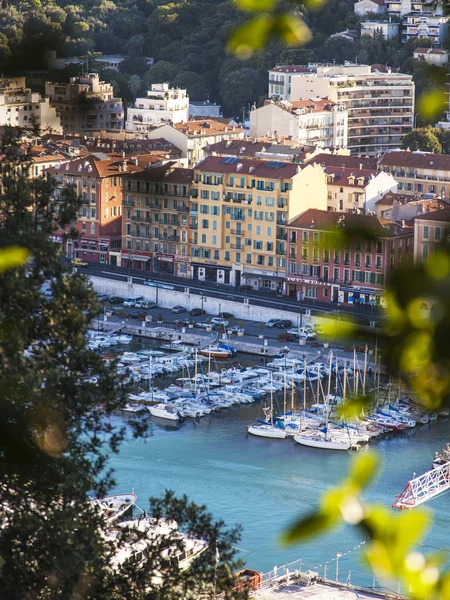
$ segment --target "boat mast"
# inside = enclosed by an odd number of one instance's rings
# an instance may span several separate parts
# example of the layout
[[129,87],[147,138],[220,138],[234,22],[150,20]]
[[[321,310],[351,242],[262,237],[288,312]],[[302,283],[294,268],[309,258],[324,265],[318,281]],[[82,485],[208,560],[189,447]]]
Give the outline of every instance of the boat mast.
[[195,354],[195,365],[194,384],[194,393],[195,399],[197,396],[197,381],[198,361],[198,351],[196,347]]
[[365,350],[364,368],[363,377],[363,395],[365,395],[366,385],[366,381],[367,363],[368,347],[366,343]]
[[294,361],[292,361],[292,372],[291,391],[291,408],[293,414],[294,412],[294,395],[295,391],[294,386]]
[[357,370],[356,352],[356,348],[354,348],[354,392],[356,397],[358,393],[358,380],[359,374]]
[[271,371],[270,386],[270,399],[271,415],[271,419],[272,429],[274,425],[273,410],[273,374]]

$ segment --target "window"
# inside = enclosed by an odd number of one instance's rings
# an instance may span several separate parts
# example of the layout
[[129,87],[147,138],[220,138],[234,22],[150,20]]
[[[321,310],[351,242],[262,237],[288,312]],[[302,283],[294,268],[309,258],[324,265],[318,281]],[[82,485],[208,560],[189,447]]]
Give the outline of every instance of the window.
[[265,262],[265,257],[262,255],[257,255],[257,265],[262,266],[264,266]]
[[435,241],[440,241],[441,237],[441,231],[440,227],[435,227],[434,233],[434,237]]
[[268,226],[266,230],[267,232],[267,237],[272,237],[272,227]]
[[214,260],[219,260],[220,256],[220,254],[219,250],[214,250]]
[[325,249],[323,255],[323,259],[324,263],[329,263],[330,257],[330,251],[329,249]]
[[218,224],[217,220],[213,220],[212,223],[212,228],[213,230],[217,230],[218,226]]
[[423,244],[422,247],[422,255],[423,259],[424,259],[428,258],[429,250],[428,244]]
[[377,256],[376,259],[376,269],[381,270],[382,268],[382,258],[381,256]]
[[207,205],[200,205],[200,213],[205,215],[209,214],[209,206]]
[[334,267],[333,272],[334,281],[337,282],[339,281],[339,269]]
[[95,224],[93,223],[91,223],[90,228],[90,233],[91,235],[95,235]]
[[307,244],[308,242],[308,232],[304,231],[302,235],[302,237],[303,243]]
[[211,206],[211,215],[218,216],[220,215],[220,207],[216,206]]
[[202,219],[201,224],[202,222],[202,228],[204,229],[208,229],[209,227],[209,221],[206,219]]
[[202,244],[206,244],[206,234],[202,234],[201,237]]
[[266,207],[273,207],[275,205],[275,201],[274,197],[266,197],[266,199],[265,203]]
[[86,223],[82,223],[82,234],[86,234]]
[[272,252],[273,250],[274,245],[273,242],[266,242],[266,251]]
[[255,232],[257,236],[260,236],[261,234],[261,226],[259,225],[256,226],[256,230]]
[[261,206],[262,204],[262,196],[257,196],[256,199],[256,204],[257,206]]
[[356,253],[355,256],[355,266],[357,266],[359,267],[361,263],[361,255],[360,253]]
[[298,273],[297,272],[297,264],[294,262],[289,262],[289,273],[294,274]]
[[318,262],[319,260],[319,249],[317,248],[313,248],[313,262]]
[[225,243],[228,244],[230,243],[230,236],[226,236],[225,239]]
[[240,263],[241,261],[241,253],[239,252],[236,253],[236,257],[235,259],[236,263]]
[[200,198],[208,200],[209,198],[209,190],[201,190],[200,194]]
[[274,220],[274,213],[272,212],[265,212],[265,220],[271,222],[275,221]]
[[256,250],[262,250],[262,241],[254,240],[253,244],[253,248]]
[[251,253],[247,253],[246,256],[246,262],[247,264],[251,264],[252,260],[251,262],[251,257],[252,257]]
[[229,251],[225,251],[224,254],[224,260],[226,261],[230,261],[230,253]]
[[428,226],[424,226],[423,229],[423,239],[428,239],[429,237],[429,228]]
[[268,259],[268,265],[269,267],[273,267],[274,265],[274,261],[273,256],[269,256]]
[[309,256],[308,248],[307,247],[303,247],[302,250],[302,259],[303,261],[307,261]]
[[217,245],[217,235],[212,235],[212,245]]
[[365,260],[365,267],[367,268],[371,268],[372,263],[372,259],[371,255],[366,255]]

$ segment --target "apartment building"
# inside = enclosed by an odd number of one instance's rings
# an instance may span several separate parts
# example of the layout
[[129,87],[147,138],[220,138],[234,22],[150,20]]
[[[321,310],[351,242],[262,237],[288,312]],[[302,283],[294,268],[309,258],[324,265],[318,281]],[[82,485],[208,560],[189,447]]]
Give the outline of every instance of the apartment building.
[[386,11],[390,16],[402,17],[409,13],[414,12],[430,11],[433,8],[442,15],[442,5],[438,2],[437,4],[431,0],[385,0]]
[[273,289],[282,288],[285,282],[287,226],[290,219],[313,205],[326,210],[326,181],[321,167],[312,165],[304,168],[295,164],[276,161],[265,161],[232,157],[209,156],[194,168],[194,181],[191,195],[190,218],[190,249],[193,278],[203,281],[211,281],[238,286],[245,283],[255,289],[263,287]]
[[400,146],[404,135],[412,130],[414,110],[414,85],[412,76],[393,72],[389,69],[385,72],[373,71],[369,65],[346,64],[317,67],[317,73],[298,76],[292,80],[291,95],[293,99],[305,99],[318,96],[328,98],[348,111],[348,148],[354,154],[374,156],[381,152]]
[[65,164],[56,165],[48,169],[47,173],[55,179],[55,188],[53,192],[53,199],[58,204],[64,201],[65,188],[73,188],[82,201],[75,226],[79,234],[78,239],[68,241],[65,255],[71,258],[78,257],[89,262],[117,265],[120,259],[122,224],[122,197],[123,177],[137,171],[143,170],[136,158],[128,160],[117,156],[113,158],[97,153],[70,161]]
[[327,177],[327,202],[328,210],[337,212],[354,213],[370,213],[375,211],[376,207],[376,202],[386,193],[391,191],[396,192],[398,184],[391,174],[374,170],[349,168],[333,166],[327,166],[323,169]]
[[374,37],[378,35],[382,34],[385,39],[391,39],[397,36],[399,33],[400,24],[398,22],[384,21],[378,21],[369,20],[361,22],[361,36],[365,35],[370,37]]
[[414,219],[414,262],[420,262],[425,261],[444,241],[448,241],[448,237],[450,233],[450,208],[443,209],[418,216]]
[[439,66],[445,66],[448,62],[449,53],[445,50],[438,48],[425,48],[419,47],[414,50],[413,55],[413,59],[423,61],[430,65]]
[[355,14],[359,16],[363,16],[369,14],[383,14],[385,11],[385,0],[360,0],[354,3],[354,10]]
[[[389,270],[398,264],[412,261],[414,236],[412,228],[403,229],[373,216],[324,211],[309,209],[288,224],[287,295],[298,299],[302,297],[330,303],[350,305],[356,304],[381,305],[384,287]],[[339,244],[339,232],[347,229],[352,231],[363,230],[369,232],[377,240],[355,239]]]
[[61,121],[54,108],[50,106],[48,99],[41,98],[40,94],[32,92],[26,85],[26,81],[25,77],[16,77],[12,78],[0,78],[0,126],[5,125],[23,127],[31,127],[34,123],[40,127],[42,133],[62,133]]
[[268,97],[271,99],[281,101],[281,100],[290,101],[293,97],[291,96],[292,80],[299,75],[302,75],[313,72],[313,68],[295,65],[287,65],[283,66],[277,66],[274,68],[269,70],[269,80]]
[[402,42],[405,43],[411,39],[420,38],[426,38],[430,40],[434,46],[438,46],[443,43],[447,35],[448,23],[448,16],[442,15],[442,11],[425,11],[421,10],[408,13],[403,16],[402,29]]
[[115,98],[111,84],[100,81],[98,73],[90,73],[77,77],[72,77],[69,83],[56,83],[46,82],[45,87],[45,93],[49,100],[51,106],[55,108],[57,113],[60,117],[64,133],[84,134],[95,131],[108,130],[122,130],[124,125],[124,110],[121,98]]
[[126,124],[126,130],[131,131],[141,131],[146,132],[163,123],[183,123],[188,121],[189,109],[189,98],[185,89],[180,89],[170,88],[168,83],[158,83],[152,85],[145,98],[137,98],[133,108],[128,108]]
[[218,119],[206,119],[204,120],[193,120],[185,123],[169,124],[165,124],[158,127],[147,133],[148,139],[163,138],[173,144],[181,150],[182,159],[186,159],[186,166],[193,166],[204,158],[203,148],[224,141],[226,142],[244,138],[245,130],[241,127],[227,124]]
[[378,166],[379,170],[389,173],[395,178],[398,183],[398,191],[407,194],[415,195],[419,193],[423,194],[427,193],[440,195],[443,198],[450,198],[450,156],[424,152],[413,152],[406,150],[390,150],[383,155],[379,161]]
[[191,277],[189,249],[190,218],[190,192],[193,174],[191,169],[177,168],[173,162],[124,176],[123,229],[121,259],[122,266],[158,273],[171,274],[184,277]]
[[338,105],[326,99],[317,98],[308,100],[284,101],[276,102],[268,99],[262,107],[252,109],[250,113],[250,135],[255,138],[266,136],[278,136],[289,137],[296,142],[309,146],[316,146],[333,149],[347,148],[347,123],[348,114],[342,105]]

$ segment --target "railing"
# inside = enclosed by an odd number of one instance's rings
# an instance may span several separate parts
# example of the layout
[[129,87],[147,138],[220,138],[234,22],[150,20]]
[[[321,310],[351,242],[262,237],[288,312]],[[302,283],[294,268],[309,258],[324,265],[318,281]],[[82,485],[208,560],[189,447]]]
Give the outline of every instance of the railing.
[[276,234],[276,239],[281,240],[287,240],[287,234]]
[[240,230],[236,230],[232,229],[231,232],[232,235],[239,236],[243,236],[245,232]]
[[189,212],[189,208],[190,207],[182,205],[184,206],[177,206],[176,209],[179,212]]
[[[149,217],[145,217],[133,216],[131,217],[131,221],[136,222],[140,222],[151,223],[152,221],[153,220]],[[127,217],[126,220],[129,220]]]

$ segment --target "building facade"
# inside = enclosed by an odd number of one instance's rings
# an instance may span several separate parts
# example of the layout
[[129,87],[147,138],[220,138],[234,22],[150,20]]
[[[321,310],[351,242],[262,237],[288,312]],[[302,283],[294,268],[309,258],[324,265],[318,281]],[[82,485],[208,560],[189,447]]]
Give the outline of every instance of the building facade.
[[137,98],[133,108],[129,108],[127,113],[126,128],[129,131],[147,131],[163,123],[183,123],[188,121],[189,105],[189,98],[185,89],[180,89],[170,88],[168,83],[162,83],[160,84],[152,84],[151,89],[147,93],[147,98]]
[[299,76],[292,80],[292,97],[296,99],[305,99],[318,96],[330,98],[334,102],[345,107],[348,112],[348,148],[352,153],[373,156],[390,148],[396,148],[400,146],[404,135],[410,132],[413,127],[414,103],[414,84],[411,76],[399,73],[372,71],[370,66],[348,64],[339,66],[317,67],[317,74]]
[[424,152],[413,152],[406,150],[390,150],[383,155],[379,161],[378,166],[379,170],[389,173],[395,178],[398,183],[398,191],[407,194],[415,195],[420,194],[427,194],[440,195],[443,199],[450,198],[450,156]]
[[433,253],[443,242],[447,242],[450,231],[450,208],[446,208],[441,210],[418,216],[414,220],[414,262],[422,262],[427,260],[431,253]]
[[445,66],[448,62],[448,52],[439,48],[425,48],[419,47],[414,50],[413,56],[415,60],[420,60],[425,62],[430,65],[439,66]]
[[399,29],[400,25],[398,22],[384,21],[373,21],[369,20],[361,22],[361,36],[365,35],[367,36],[374,37],[381,34],[386,39],[391,39],[395,37],[399,34]]
[[448,16],[443,16],[441,12],[437,13],[429,11],[419,11],[409,13],[403,16],[402,31],[402,42],[405,43],[411,39],[420,38],[426,38],[430,40],[434,46],[439,46],[445,39],[448,27]]
[[191,277],[189,246],[190,222],[190,193],[193,173],[192,169],[176,168],[172,162],[165,165],[124,176],[123,229],[121,259],[122,266],[158,273],[175,275],[183,277]]
[[269,70],[268,93],[268,98],[280,101],[284,100],[289,102],[291,99],[292,80],[299,75],[312,72],[308,67],[293,65],[286,65],[284,66],[278,66]]
[[201,101],[197,101],[189,100],[189,118],[195,118],[199,117],[204,118],[212,118],[216,117],[220,118],[223,117],[221,110],[221,106],[216,104],[215,102],[210,102],[209,100]]
[[[390,269],[400,263],[412,261],[414,236],[412,229],[403,230],[374,216],[308,210],[288,224],[288,236],[287,294],[295,299],[305,298],[325,302],[348,305],[361,304],[373,306],[382,304],[382,298],[386,279]],[[355,239],[339,244],[339,232],[347,227],[355,231],[359,229],[368,231],[377,240]]]
[[355,14],[359,16],[363,16],[369,14],[383,14],[385,11],[385,4],[384,0],[360,0],[354,3],[354,10]]
[[0,78],[0,125],[6,125],[22,127],[32,127],[33,123],[39,126],[43,134],[46,133],[62,133],[61,121],[54,108],[50,106],[48,99],[42,99],[39,93],[35,93],[26,87],[26,81],[25,77],[16,77],[12,78]]
[[262,107],[251,110],[250,115],[250,135],[254,138],[277,136],[289,137],[296,142],[309,146],[316,146],[333,149],[347,148],[347,136],[348,114],[344,107],[325,99],[317,99],[275,102],[268,100]]
[[190,216],[190,251],[192,262],[192,274],[195,279],[239,286],[244,284],[256,289],[262,288],[283,289],[285,280],[287,227],[289,219],[313,205],[326,209],[326,182],[322,169],[317,166],[301,167],[291,163],[238,158],[209,156],[194,168],[194,180],[191,197]]
[[136,164],[137,160],[133,159],[111,158],[99,155],[90,155],[48,169],[47,173],[55,179],[55,188],[53,192],[53,199],[57,205],[63,201],[66,188],[72,188],[80,198],[82,202],[75,225],[79,235],[77,240],[69,240],[66,250],[66,255],[70,258],[78,257],[89,262],[115,265],[120,264],[120,258],[122,227],[122,199],[123,177],[142,169]]
[[122,100],[114,97],[114,93],[111,84],[100,81],[98,74],[92,73],[71,78],[69,83],[56,84],[47,82],[45,86],[45,92],[52,106],[60,117],[64,133],[86,134],[93,131],[110,130],[122,130],[124,125],[124,112]]

